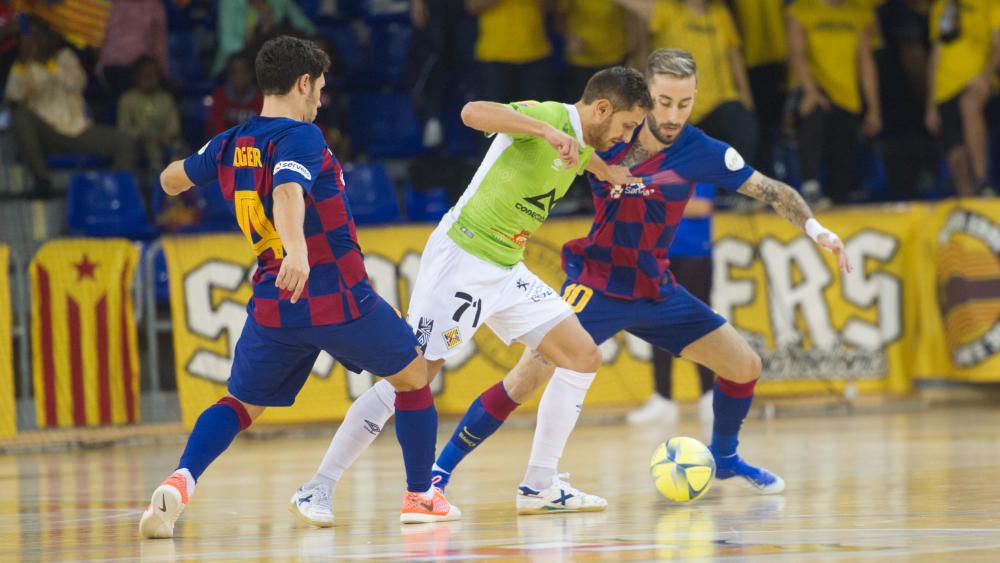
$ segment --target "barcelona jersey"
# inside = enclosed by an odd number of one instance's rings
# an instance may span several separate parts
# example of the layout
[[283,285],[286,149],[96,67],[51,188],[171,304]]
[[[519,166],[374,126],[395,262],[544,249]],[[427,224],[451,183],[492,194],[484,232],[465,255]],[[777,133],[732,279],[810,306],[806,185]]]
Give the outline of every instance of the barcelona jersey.
[[[259,325],[266,327],[303,327],[339,324],[358,319],[374,309],[379,299],[368,279],[356,234],[355,225],[346,195],[342,168],[327,146],[321,131],[313,124],[288,119],[255,116],[247,122],[215,136],[195,154],[184,160],[184,171],[196,186],[207,184],[217,179],[225,198],[233,202],[239,224],[257,258],[257,269],[253,277],[253,295],[248,305],[248,312]],[[274,225],[272,189],[287,182],[302,186],[305,201],[304,230],[310,268],[309,279],[299,300],[293,304],[290,300],[291,292],[277,289],[275,283],[284,255],[284,249]]]
[[[569,281],[581,284],[607,296],[626,300],[647,299],[658,301],[669,299],[676,289],[676,283],[669,269],[669,250],[686,205],[698,183],[709,183],[734,191],[746,182],[754,171],[733,148],[708,136],[694,126],[686,125],[672,145],[629,169],[634,176],[646,178],[655,177],[655,181],[616,187],[589,176],[595,207],[595,217],[589,236],[565,243],[563,250],[563,265]],[[629,143],[620,143],[598,156],[611,164],[622,164],[641,131],[640,126]]]

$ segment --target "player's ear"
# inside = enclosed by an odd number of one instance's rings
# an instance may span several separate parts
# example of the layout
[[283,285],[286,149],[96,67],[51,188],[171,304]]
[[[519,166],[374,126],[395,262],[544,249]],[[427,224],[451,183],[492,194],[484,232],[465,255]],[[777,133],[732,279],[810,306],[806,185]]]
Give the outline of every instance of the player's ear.
[[599,99],[594,104],[594,108],[595,116],[599,122],[609,119],[614,112],[613,107],[610,101],[606,99]]
[[296,82],[296,87],[299,91],[299,93],[307,95],[310,93],[310,83],[311,79],[309,74],[302,74]]

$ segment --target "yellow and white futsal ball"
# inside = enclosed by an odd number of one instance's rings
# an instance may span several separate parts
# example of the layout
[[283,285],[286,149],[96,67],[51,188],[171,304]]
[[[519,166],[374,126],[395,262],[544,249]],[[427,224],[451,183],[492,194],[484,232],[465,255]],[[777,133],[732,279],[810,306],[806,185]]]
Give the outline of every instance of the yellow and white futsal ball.
[[657,489],[667,499],[677,502],[688,502],[698,499],[708,491],[716,470],[714,457],[708,448],[698,440],[687,437],[675,437],[659,445],[653,454],[650,464],[650,471]]

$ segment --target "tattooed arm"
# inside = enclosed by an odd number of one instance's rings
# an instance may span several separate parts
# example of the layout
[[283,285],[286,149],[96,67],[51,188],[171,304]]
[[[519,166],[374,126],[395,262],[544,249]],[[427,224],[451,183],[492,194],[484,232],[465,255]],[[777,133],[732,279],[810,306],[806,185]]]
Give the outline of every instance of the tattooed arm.
[[810,209],[799,193],[786,184],[768,177],[758,172],[754,172],[751,177],[736,191],[769,204],[781,215],[796,226],[803,228],[810,237],[821,247],[831,252],[836,256],[839,268],[846,273],[851,273],[852,267],[847,256],[842,242],[837,235],[825,228],[814,218]]
[[750,178],[736,191],[740,193],[771,205],[777,212],[792,223],[799,227],[804,227],[806,222],[814,216],[809,207],[797,191],[782,182],[770,178],[758,172],[754,172]]

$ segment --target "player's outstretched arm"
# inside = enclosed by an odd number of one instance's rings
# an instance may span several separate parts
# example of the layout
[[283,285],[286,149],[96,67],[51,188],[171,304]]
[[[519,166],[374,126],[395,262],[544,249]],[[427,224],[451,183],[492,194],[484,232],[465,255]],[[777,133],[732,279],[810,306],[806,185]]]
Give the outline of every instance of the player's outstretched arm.
[[466,103],[461,112],[461,117],[465,126],[487,133],[499,133],[511,135],[529,135],[545,139],[556,150],[568,169],[577,167],[579,163],[579,150],[577,140],[560,131],[548,123],[518,112],[508,106],[494,102],[480,101]]
[[160,183],[164,192],[171,196],[175,196],[186,191],[191,188],[194,184],[185,171],[183,160],[176,160],[169,165],[160,173]]
[[777,212],[792,223],[801,228],[820,246],[837,255],[839,269],[850,274],[852,268],[846,255],[842,241],[836,234],[822,226],[814,217],[808,205],[798,192],[786,184],[755,171],[751,176],[737,191],[743,194],[769,204]]
[[641,183],[641,179],[633,176],[627,167],[608,164],[595,154],[589,159],[586,170],[592,174],[598,179],[616,186]]
[[304,235],[304,218],[305,206],[302,187],[293,181],[278,186],[272,191],[274,223],[285,252],[275,283],[279,289],[291,291],[291,303],[296,303],[304,289],[310,271],[306,241]]

